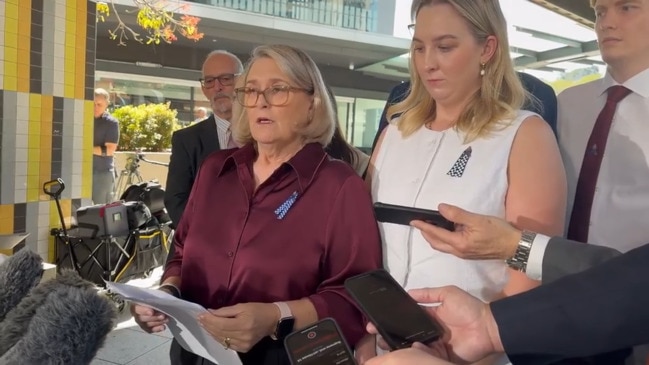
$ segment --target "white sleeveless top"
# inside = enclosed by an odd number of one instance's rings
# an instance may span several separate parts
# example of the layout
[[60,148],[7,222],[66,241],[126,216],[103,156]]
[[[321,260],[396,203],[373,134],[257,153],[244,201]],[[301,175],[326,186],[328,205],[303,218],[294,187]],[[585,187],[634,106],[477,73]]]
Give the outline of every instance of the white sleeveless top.
[[[441,132],[432,131],[423,127],[404,139],[395,124],[389,125],[377,156],[372,182],[372,197],[375,202],[380,202],[436,210],[439,203],[448,203],[476,213],[505,217],[505,200],[508,189],[507,169],[512,143],[523,120],[535,114],[527,111],[519,111],[515,119],[486,137],[464,145],[463,134],[452,128]],[[508,280],[508,274],[505,262],[501,260],[466,260],[434,250],[426,241],[418,230],[407,226],[385,223],[379,223],[383,244],[384,266],[405,289],[454,285],[487,302],[500,298],[501,293]]]

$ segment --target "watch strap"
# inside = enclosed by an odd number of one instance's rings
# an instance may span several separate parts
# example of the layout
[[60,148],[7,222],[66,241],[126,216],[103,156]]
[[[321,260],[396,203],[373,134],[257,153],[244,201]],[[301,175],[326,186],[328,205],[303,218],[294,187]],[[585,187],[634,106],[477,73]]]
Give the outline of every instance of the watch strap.
[[507,260],[506,262],[509,267],[515,270],[520,271],[524,273],[526,272],[527,264],[533,242],[536,236],[536,233],[528,231],[523,231],[514,256]]
[[274,302],[273,304],[277,306],[280,312],[280,321],[285,318],[292,317],[292,313],[290,308],[287,303],[283,302]]

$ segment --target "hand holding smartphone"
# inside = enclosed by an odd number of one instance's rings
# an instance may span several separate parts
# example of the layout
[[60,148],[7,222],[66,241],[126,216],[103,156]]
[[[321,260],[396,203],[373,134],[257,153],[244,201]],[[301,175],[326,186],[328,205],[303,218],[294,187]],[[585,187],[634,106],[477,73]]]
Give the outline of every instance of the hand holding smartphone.
[[410,222],[414,220],[420,220],[433,225],[452,231],[455,229],[455,224],[445,218],[437,211],[418,208],[395,205],[376,202],[374,205],[374,209],[377,220],[380,222],[390,223],[404,225],[410,225]]
[[284,339],[285,347],[292,365],[357,365],[352,352],[335,321],[331,318],[325,318],[302,330],[293,332]]
[[410,347],[415,342],[420,342],[426,344],[437,340],[443,336],[443,327],[420,306],[392,277],[387,271],[380,269],[349,278],[345,282],[345,287],[369,319],[375,326],[387,344],[394,350]]

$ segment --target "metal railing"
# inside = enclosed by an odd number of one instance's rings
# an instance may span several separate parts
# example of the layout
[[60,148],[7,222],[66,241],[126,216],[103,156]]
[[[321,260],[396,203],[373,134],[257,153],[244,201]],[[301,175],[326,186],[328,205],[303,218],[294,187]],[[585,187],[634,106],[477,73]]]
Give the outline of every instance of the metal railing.
[[377,0],[188,0],[193,2],[261,14],[325,25],[367,32],[377,32]]

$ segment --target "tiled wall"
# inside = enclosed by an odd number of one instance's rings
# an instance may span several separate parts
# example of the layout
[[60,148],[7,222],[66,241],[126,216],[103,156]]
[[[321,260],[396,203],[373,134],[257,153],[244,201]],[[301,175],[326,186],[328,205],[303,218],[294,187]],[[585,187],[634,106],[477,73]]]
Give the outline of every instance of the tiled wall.
[[88,204],[91,195],[92,163],[93,94],[95,63],[95,3],[87,0],[0,0],[0,234],[28,232],[27,247],[37,251],[47,260],[53,260],[53,241],[49,235],[50,227],[61,226],[55,204],[42,190],[43,182],[61,177],[67,185],[61,201],[64,214],[69,220],[73,207]]

